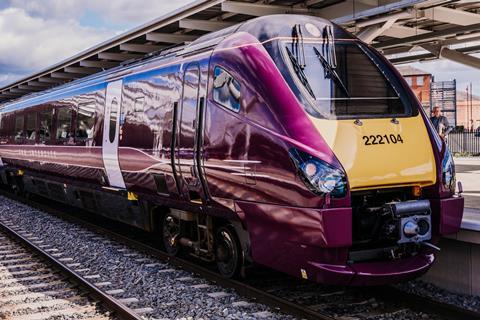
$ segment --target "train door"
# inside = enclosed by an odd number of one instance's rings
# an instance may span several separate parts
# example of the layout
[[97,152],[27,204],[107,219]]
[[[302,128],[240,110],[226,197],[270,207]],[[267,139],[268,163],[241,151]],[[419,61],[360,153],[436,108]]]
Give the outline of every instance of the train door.
[[103,141],[102,148],[102,155],[105,169],[110,187],[122,189],[125,189],[125,185],[119,164],[118,155],[119,131],[119,120],[122,92],[122,80],[117,80],[107,84],[104,114]]
[[200,199],[200,194],[201,186],[197,164],[198,143],[197,142],[197,127],[199,124],[199,103],[200,69],[198,63],[193,63],[188,65],[184,72],[183,83],[183,91],[181,103],[177,111],[178,121],[176,145],[176,156],[177,180],[182,196],[193,201]]

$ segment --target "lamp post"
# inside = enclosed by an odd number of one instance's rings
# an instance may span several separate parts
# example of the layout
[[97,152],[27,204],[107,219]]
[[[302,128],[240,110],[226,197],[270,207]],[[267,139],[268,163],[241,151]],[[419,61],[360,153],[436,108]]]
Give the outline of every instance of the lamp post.
[[471,116],[470,121],[471,129],[473,132],[474,128],[473,113],[473,93],[472,82],[470,82],[470,118]]

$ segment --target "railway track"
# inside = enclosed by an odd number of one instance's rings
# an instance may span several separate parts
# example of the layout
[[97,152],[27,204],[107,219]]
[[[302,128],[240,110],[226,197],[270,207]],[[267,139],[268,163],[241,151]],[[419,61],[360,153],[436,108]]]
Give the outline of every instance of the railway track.
[[40,202],[24,199],[2,191],[2,195],[49,213],[70,222],[81,225],[95,232],[105,235],[118,242],[155,257],[162,261],[198,275],[221,286],[233,289],[241,295],[287,314],[304,319],[340,319],[344,320],[383,319],[480,319],[480,313],[455,306],[438,302],[429,298],[405,292],[394,287],[364,288],[344,288],[324,286],[309,282],[305,282],[291,277],[269,271],[265,273],[254,274],[250,280],[240,281],[225,279],[206,267],[183,259],[170,257],[155,247],[145,235],[137,234],[132,238],[132,228],[123,229],[121,224],[114,224],[114,231],[109,221],[109,228],[105,228],[97,216],[94,223],[85,220],[84,212],[81,219],[70,211],[78,210],[70,207],[53,207]]
[[74,264],[68,264],[69,259],[62,257],[48,245],[33,235],[16,230],[16,226],[3,220],[0,224],[0,318],[12,320],[36,320],[60,318],[65,319],[82,319],[101,320],[118,319],[137,320],[141,318],[110,297],[104,294],[93,285],[78,275]]

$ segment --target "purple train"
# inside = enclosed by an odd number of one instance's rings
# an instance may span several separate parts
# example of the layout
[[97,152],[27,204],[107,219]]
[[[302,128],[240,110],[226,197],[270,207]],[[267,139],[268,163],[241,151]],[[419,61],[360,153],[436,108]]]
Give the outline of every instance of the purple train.
[[5,104],[0,109],[0,161],[2,182],[20,193],[33,193],[88,210],[158,234],[170,255],[188,254],[216,264],[221,275],[230,277],[243,273],[248,266],[259,264],[299,277],[323,283],[350,285],[375,285],[411,279],[425,273],[434,261],[435,244],[441,236],[458,231],[463,214],[463,198],[455,194],[455,174],[452,156],[430,123],[419,103],[395,68],[375,50],[334,24],[319,18],[295,15],[277,15],[255,19],[202,37],[190,44],[172,48],[138,61]]

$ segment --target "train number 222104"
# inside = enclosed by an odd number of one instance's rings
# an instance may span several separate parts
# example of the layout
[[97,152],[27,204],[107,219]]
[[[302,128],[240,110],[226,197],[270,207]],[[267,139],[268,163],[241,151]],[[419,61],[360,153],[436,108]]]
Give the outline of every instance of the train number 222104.
[[375,135],[363,136],[364,144],[367,145],[374,145],[391,144],[404,143],[404,142],[400,134],[394,135],[396,134],[385,135],[387,134],[383,135]]

